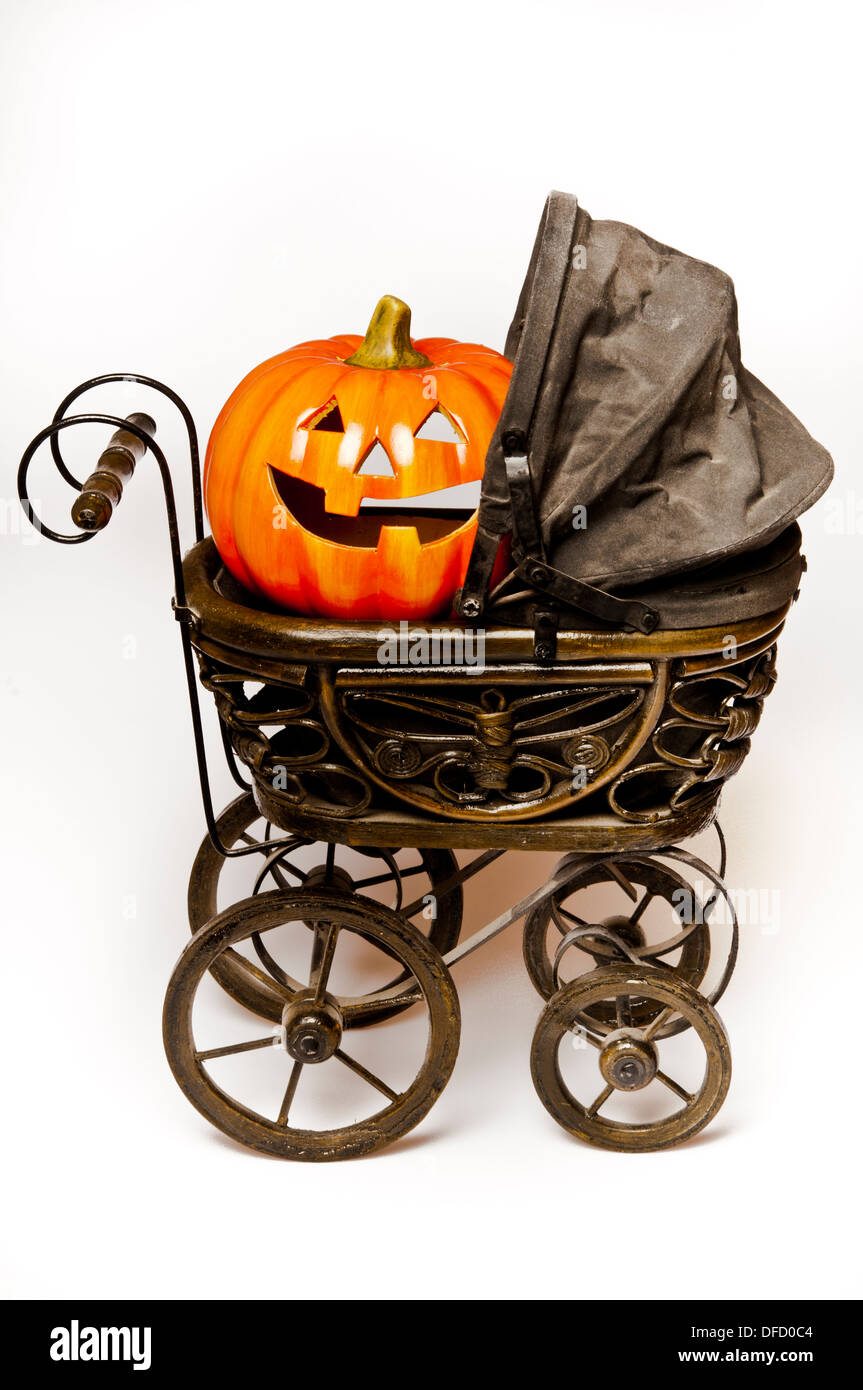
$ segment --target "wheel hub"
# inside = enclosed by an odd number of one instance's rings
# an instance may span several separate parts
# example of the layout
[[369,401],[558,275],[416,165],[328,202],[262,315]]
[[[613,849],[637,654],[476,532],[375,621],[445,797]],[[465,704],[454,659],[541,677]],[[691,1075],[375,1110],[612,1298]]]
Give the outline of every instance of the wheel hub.
[[[613,932],[633,950],[637,950],[645,945],[645,936],[639,924],[631,922],[628,917],[615,915],[607,918],[597,925]],[[578,941],[579,948],[593,956],[599,963],[603,963],[620,959],[622,954],[614,942],[599,935],[595,937],[584,936]]]
[[304,889],[316,891],[322,888],[330,888],[349,893],[353,891],[353,880],[349,873],[338,865],[332,865],[328,870],[326,864],[322,863],[311,869],[307,875],[303,885]]
[[624,1029],[610,1034],[602,1047],[599,1058],[600,1069],[607,1083],[620,1090],[631,1091],[641,1089],[652,1081],[658,1069],[658,1058],[655,1045],[638,1030]]
[[294,997],[285,1007],[283,1014],[286,1050],[294,1060],[312,1064],[320,1063],[331,1057],[340,1045],[343,1028],[343,1020],[340,1011],[330,999],[315,1003],[313,993],[309,992]]

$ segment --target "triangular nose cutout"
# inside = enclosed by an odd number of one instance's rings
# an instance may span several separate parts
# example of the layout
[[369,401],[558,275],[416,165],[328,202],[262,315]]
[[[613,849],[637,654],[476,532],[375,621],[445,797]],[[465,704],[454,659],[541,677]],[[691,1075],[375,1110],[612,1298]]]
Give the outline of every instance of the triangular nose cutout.
[[418,440],[432,440],[440,442],[461,443],[463,438],[452,421],[444,411],[437,406],[421,425],[415,436]]
[[395,470],[381,442],[377,440],[357,471],[358,475],[386,477],[395,477]]

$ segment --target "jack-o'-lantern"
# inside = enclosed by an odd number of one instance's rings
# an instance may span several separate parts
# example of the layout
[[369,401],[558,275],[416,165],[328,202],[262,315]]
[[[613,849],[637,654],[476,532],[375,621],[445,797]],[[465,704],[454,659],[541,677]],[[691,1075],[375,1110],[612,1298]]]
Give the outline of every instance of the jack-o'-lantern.
[[240,383],[220,413],[210,437],[205,468],[206,504],[215,543],[227,568],[248,589],[287,609],[307,614],[365,619],[427,617],[448,612],[465,572],[477,525],[476,497],[466,511],[447,509],[454,489],[482,478],[485,454],[509,384],[511,364],[494,350],[445,338],[410,341],[410,309],[400,300],[388,295],[379,302],[364,339],[352,334],[303,343],[257,367]]

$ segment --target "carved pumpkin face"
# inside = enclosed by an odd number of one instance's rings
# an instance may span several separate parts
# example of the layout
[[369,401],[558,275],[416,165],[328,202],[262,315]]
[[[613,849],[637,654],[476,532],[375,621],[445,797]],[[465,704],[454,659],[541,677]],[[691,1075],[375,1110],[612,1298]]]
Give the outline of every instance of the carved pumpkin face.
[[369,619],[424,618],[448,612],[465,572],[476,529],[476,498],[462,511],[449,508],[452,490],[481,480],[485,456],[509,383],[511,363],[491,349],[442,338],[410,343],[410,309],[390,296],[379,302],[365,339],[350,335],[304,343],[260,365],[243,380],[222,409],[209,439],[204,478],[207,509],[215,543],[226,566],[243,585],[287,609],[308,614]]

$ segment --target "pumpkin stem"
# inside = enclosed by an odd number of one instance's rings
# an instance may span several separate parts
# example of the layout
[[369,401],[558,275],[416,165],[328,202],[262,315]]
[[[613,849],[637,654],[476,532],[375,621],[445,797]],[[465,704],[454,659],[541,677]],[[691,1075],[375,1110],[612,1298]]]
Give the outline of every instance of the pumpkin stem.
[[392,295],[385,295],[379,302],[372,316],[363,342],[353,355],[346,359],[346,365],[376,369],[418,368],[432,366],[431,360],[413,347],[410,336],[411,311],[407,304]]

